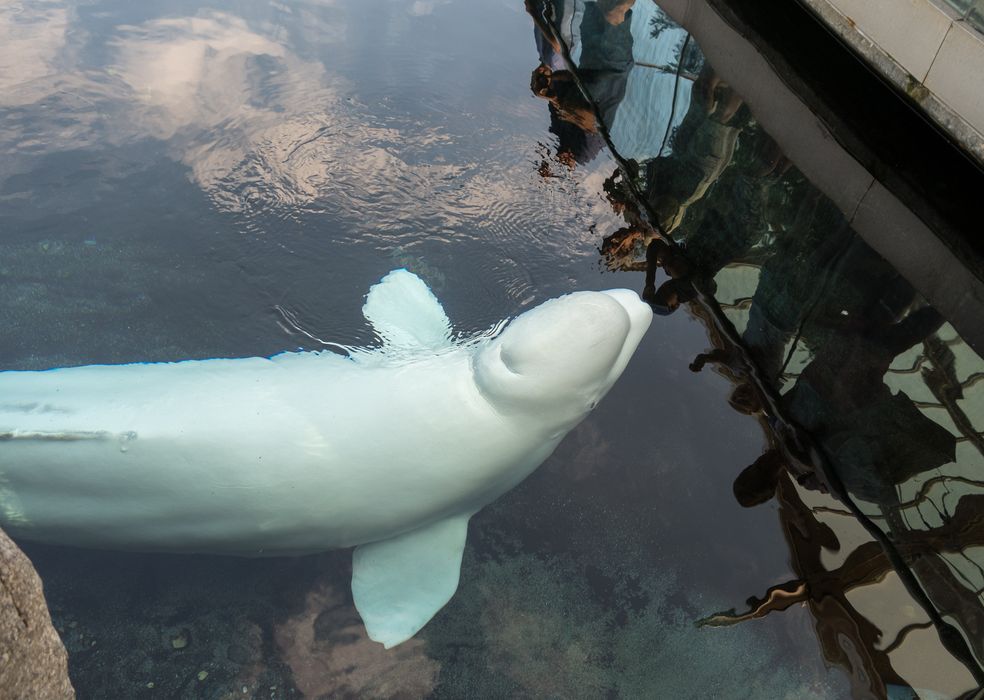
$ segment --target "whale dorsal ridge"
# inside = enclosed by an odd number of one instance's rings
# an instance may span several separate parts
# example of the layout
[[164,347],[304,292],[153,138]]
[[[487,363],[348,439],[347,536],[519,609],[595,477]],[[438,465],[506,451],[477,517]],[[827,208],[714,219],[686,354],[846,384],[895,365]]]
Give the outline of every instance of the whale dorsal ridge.
[[414,274],[404,269],[389,272],[378,284],[372,285],[363,308],[363,314],[387,347],[393,348],[437,350],[451,345],[451,324],[440,303],[426,284]]
[[358,546],[354,551],[352,587],[354,601],[370,637],[388,648],[408,640],[428,622],[452,597],[458,585],[469,516],[459,514],[386,540]]

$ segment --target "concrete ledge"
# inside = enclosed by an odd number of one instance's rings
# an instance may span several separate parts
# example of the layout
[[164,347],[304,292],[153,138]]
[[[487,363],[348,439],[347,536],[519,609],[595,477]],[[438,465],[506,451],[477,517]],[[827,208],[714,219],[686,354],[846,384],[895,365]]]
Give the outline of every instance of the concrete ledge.
[[964,115],[979,132],[984,133],[984,36],[962,22],[953,22],[923,83],[931,94],[937,95],[958,114]]
[[984,165],[984,36],[950,11],[928,0],[798,0],[806,7],[891,84],[902,92],[980,163]]

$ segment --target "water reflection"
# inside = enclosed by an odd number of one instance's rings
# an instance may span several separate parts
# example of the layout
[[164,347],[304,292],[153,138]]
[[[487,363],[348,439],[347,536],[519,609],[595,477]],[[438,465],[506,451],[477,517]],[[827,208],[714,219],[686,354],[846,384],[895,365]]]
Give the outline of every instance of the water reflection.
[[[478,276],[460,272],[474,286],[462,296],[473,300],[494,287],[513,313],[535,300],[533,278],[562,279],[590,255],[590,234],[573,243],[556,233],[581,229],[568,224],[570,210],[591,211],[597,204],[576,186],[540,194],[532,190],[525,135],[537,121],[531,100],[515,100],[482,86],[501,69],[496,52],[455,59],[475,45],[478,25],[506,30],[517,17],[499,7],[473,10],[479,21],[452,4],[386,2],[357,7],[317,2],[200,7],[174,2],[157,8],[57,3],[7,5],[0,13],[0,63],[4,64],[0,139],[10,151],[0,167],[0,193],[9,241],[26,244],[23,254],[7,251],[21,268],[39,240],[74,260],[76,244],[97,268],[114,256],[129,259],[128,277],[151,258],[167,257],[173,279],[156,293],[142,296],[144,307],[184,297],[182,306],[206,328],[209,316],[245,315],[244,324],[207,354],[239,354],[264,331],[272,307],[282,309],[314,336],[330,335],[321,318],[358,318],[323,293],[324,271],[298,262],[326,257],[339,263],[334,279],[359,288],[395,266],[416,266],[438,290],[454,267],[450,240],[492,250]],[[383,250],[371,270],[352,265],[359,244]],[[511,250],[516,237],[525,237],[538,252],[520,262]],[[51,346],[72,345],[71,312],[58,321],[67,328]],[[212,263],[225,265],[222,290],[209,289]],[[471,331],[486,327],[497,315],[488,308],[471,322]],[[69,274],[63,265],[58,275],[37,272],[49,287]],[[129,305],[134,296],[126,283],[112,294]],[[473,125],[482,114],[491,115],[489,129],[476,134]],[[123,342],[98,349],[96,360],[127,347]],[[131,227],[152,208],[158,210],[140,230]],[[264,355],[284,348],[279,339],[259,351]],[[19,41],[29,37],[33,53],[23,54]],[[228,235],[225,214],[237,219]],[[65,364],[62,356],[38,364]],[[202,356],[190,347],[177,355]],[[75,218],[65,227],[56,214]],[[342,341],[366,342],[359,335]]]
[[[711,364],[734,383],[730,406],[759,420],[770,446],[751,466],[735,465],[734,498],[748,508],[776,499],[797,577],[750,599],[747,611],[712,614],[702,624],[717,626],[749,621],[803,602],[810,606],[825,658],[847,670],[855,697],[899,697],[911,687],[952,696],[973,693],[984,677],[984,568],[979,529],[984,482],[979,383],[984,364],[932,303],[857,234],[852,223],[857,209],[846,211],[798,168],[760,124],[740,85],[729,85],[702,56],[695,40],[653,3],[639,3],[613,17],[604,14],[604,3],[560,1],[528,5],[541,45],[560,42],[564,63],[541,51],[541,66],[534,71],[533,92],[551,101],[552,130],[560,136],[559,160],[568,163],[564,147],[579,140],[563,130],[583,129],[582,139],[607,140],[620,162],[604,188],[623,225],[605,235],[600,249],[607,267],[616,271],[646,270],[643,297],[663,316],[684,308],[707,325],[714,347],[691,362],[692,372]],[[625,86],[645,77],[674,87],[649,103],[649,111],[634,109]],[[665,134],[658,148],[645,148],[655,124]],[[603,70],[606,58],[626,54],[616,69]],[[567,84],[577,85],[581,94],[568,96]],[[762,76],[749,74],[746,88]],[[572,147],[575,163],[586,160]]]
[[[317,337],[356,345],[370,341],[353,296],[392,267],[410,267],[448,298],[464,330],[480,330],[528,305],[576,289],[634,286],[659,302],[663,316],[612,393],[537,473],[476,518],[466,548],[460,595],[421,634],[418,643],[384,656],[361,635],[349,594],[349,552],[264,562],[31,548],[70,654],[71,675],[83,696],[843,697],[850,676],[855,695],[887,694],[889,686],[930,687],[955,696],[974,685],[970,664],[954,660],[941,646],[939,617],[973,634],[970,592],[983,584],[963,555],[974,557],[978,361],[973,331],[976,297],[949,306],[914,283],[923,297],[898,283],[883,304],[863,272],[890,277],[893,268],[877,267],[850,231],[867,235],[863,219],[885,217],[870,175],[844,177],[834,208],[810,184],[818,179],[805,155],[843,163],[838,154],[823,151],[824,139],[792,147],[774,126],[785,121],[808,133],[810,114],[762,109],[728,64],[649,2],[557,3],[558,32],[516,2],[9,2],[0,9],[0,348],[3,369],[263,354],[319,346]],[[844,395],[855,419],[929,429],[921,415],[951,435],[956,459],[926,473],[917,462],[950,457],[951,439],[942,433],[887,477],[869,467],[890,448],[840,418]],[[902,478],[890,504],[841,499],[828,469],[814,456],[822,448],[847,456],[858,478],[847,482],[879,495]],[[896,551],[926,566],[901,564],[862,525],[858,510],[890,532],[886,513],[898,512]],[[866,387],[826,386],[843,343]],[[597,247],[621,279],[598,274]],[[595,65],[592,74],[569,67],[565,53]],[[930,292],[958,279],[959,269],[936,276]],[[815,443],[787,413],[815,422]],[[886,356],[913,340],[881,379]],[[919,341],[935,322],[925,300],[947,321]]]
[[[502,4],[320,3],[213,3],[202,9],[179,0],[150,6],[125,3],[61,4],[69,28],[60,34],[55,18],[37,12],[36,22],[56,37],[48,64],[10,89],[24,98],[0,112],[0,139],[12,156],[0,164],[3,367],[24,369],[93,363],[267,354],[299,345],[316,349],[318,336],[364,342],[354,290],[397,263],[415,270],[455,301],[451,312],[475,330],[554,293],[611,285],[596,275],[594,239],[585,221],[611,222],[611,214],[597,196],[611,157],[599,151],[596,170],[565,171],[547,187],[530,165],[544,151],[543,104],[528,95],[529,25],[520,8]],[[412,644],[387,654],[363,635],[348,589],[350,553],[260,562],[31,548],[70,656],[72,678],[82,696],[269,697],[467,695],[495,687],[503,696],[570,688],[574,695],[612,686],[687,688],[694,671],[676,673],[697,641],[721,660],[706,682],[728,685],[734,665],[763,669],[759,684],[771,690],[825,681],[822,667],[767,674],[785,630],[701,637],[690,623],[698,607],[659,602],[674,594],[675,580],[651,575],[672,568],[671,556],[660,566],[631,534],[619,550],[606,544],[608,532],[632,532],[635,513],[619,510],[619,493],[606,495],[606,514],[585,498],[607,465],[624,474],[639,441],[603,442],[599,426],[585,425],[577,441],[525,495],[480,516],[464,573],[471,588]],[[654,667],[645,654],[664,619],[674,623],[662,646],[668,668]],[[644,594],[624,584],[616,597],[584,572],[592,566],[613,582],[642,579]],[[577,531],[581,545],[564,542]]]

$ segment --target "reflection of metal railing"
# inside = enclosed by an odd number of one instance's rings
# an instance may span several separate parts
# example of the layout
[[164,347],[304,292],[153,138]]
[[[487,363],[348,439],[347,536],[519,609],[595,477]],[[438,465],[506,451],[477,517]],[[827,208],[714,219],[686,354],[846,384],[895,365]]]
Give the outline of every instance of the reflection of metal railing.
[[984,33],[984,0],[941,0],[947,5],[955,10],[959,13],[960,18],[978,30]]

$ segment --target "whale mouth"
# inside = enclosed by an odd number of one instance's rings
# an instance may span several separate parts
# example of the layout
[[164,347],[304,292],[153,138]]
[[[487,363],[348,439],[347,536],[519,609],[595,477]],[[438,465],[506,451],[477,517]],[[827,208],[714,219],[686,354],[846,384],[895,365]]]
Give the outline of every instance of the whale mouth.
[[653,317],[653,312],[649,305],[642,301],[638,294],[625,288],[607,290],[600,292],[616,300],[626,312],[630,320],[630,330],[625,339],[622,350],[613,367],[608,380],[613,383],[621,375],[650,325]]

